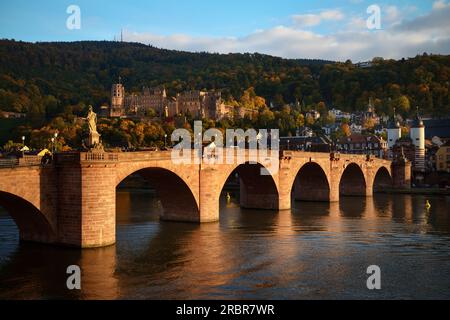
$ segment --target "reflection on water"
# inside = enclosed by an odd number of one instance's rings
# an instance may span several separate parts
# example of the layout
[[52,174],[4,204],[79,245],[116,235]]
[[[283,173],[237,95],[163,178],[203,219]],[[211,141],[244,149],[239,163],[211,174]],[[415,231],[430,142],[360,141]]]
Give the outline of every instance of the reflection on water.
[[[19,244],[17,230],[13,221],[3,211],[0,215],[0,299],[37,299],[56,298],[79,299],[161,299],[335,299],[358,298],[367,299],[450,298],[450,197],[395,196],[378,195],[373,198],[343,198],[340,203],[296,203],[296,208],[291,211],[273,212],[268,211],[242,210],[232,202],[227,204],[223,196],[220,223],[199,225],[159,222],[161,207],[150,192],[118,192],[117,207],[117,246],[83,251],[32,244]],[[74,263],[82,268],[82,291],[67,291],[66,286],[66,267]],[[371,264],[380,265],[382,272],[382,291],[374,292],[366,289],[366,269]],[[428,212],[425,208],[426,199],[433,205]]]

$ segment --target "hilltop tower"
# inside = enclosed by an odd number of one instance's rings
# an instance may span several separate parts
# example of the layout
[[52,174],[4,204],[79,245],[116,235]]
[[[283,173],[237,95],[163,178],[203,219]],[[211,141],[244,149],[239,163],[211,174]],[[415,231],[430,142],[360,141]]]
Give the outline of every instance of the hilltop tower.
[[415,171],[425,172],[425,128],[424,123],[420,116],[419,111],[419,107],[417,107],[417,111],[416,116],[412,124],[410,131],[410,137],[415,147],[415,159],[414,163],[415,163],[414,167]]
[[121,79],[119,76],[119,83],[115,84],[113,84],[111,92],[111,103],[110,116],[113,117],[120,117],[124,115],[124,107],[125,93],[125,89],[123,85],[121,83]]
[[396,116],[396,111],[394,108],[394,113],[393,117],[389,122],[387,130],[388,140],[388,147],[391,151],[396,142],[401,138],[401,129],[400,124]]

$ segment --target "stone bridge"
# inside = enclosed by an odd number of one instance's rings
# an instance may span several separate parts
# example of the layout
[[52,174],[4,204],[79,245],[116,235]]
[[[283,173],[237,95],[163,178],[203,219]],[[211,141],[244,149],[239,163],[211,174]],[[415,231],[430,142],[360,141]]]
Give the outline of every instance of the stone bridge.
[[[209,161],[192,161],[186,164],[174,164],[171,152],[96,153],[82,152],[56,154],[53,164],[43,166],[36,164],[0,167],[0,205],[10,213],[18,226],[21,240],[86,248],[107,246],[116,243],[116,189],[121,182],[132,174],[139,174],[150,181],[156,191],[163,208],[162,220],[199,223],[219,221],[219,202],[225,184],[230,177],[238,176],[240,183],[240,205],[245,208],[269,210],[289,210],[293,201],[338,201],[341,196],[370,197],[377,188],[392,187],[404,188],[410,186],[410,164],[401,161],[396,163],[367,156],[345,155],[285,151],[257,162],[250,162],[249,150],[245,150],[245,158],[220,164]],[[275,157],[277,166],[275,170],[269,168]],[[226,159],[231,159],[227,149],[222,151]],[[195,152],[188,157],[195,160]],[[237,154],[232,153],[231,157],[237,158]]]

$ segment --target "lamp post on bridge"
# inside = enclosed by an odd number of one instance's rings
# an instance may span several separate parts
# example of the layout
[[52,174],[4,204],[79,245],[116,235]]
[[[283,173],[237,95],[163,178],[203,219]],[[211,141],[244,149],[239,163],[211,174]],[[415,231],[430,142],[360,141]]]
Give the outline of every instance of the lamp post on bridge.
[[52,156],[56,151],[57,153],[57,148],[56,141],[57,143],[58,132],[55,132],[52,138],[51,137],[52,147]]
[[23,143],[22,152],[22,158],[24,158],[25,148],[25,138],[26,140],[25,136],[22,136],[22,145]]

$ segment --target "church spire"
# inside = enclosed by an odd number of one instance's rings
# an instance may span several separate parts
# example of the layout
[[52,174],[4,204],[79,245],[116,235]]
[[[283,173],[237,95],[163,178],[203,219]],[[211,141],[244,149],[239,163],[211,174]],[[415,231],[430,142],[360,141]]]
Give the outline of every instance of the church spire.
[[392,118],[389,122],[388,127],[388,129],[395,129],[400,128],[400,124],[397,118],[396,112],[396,108],[394,107],[393,113],[393,117]]

